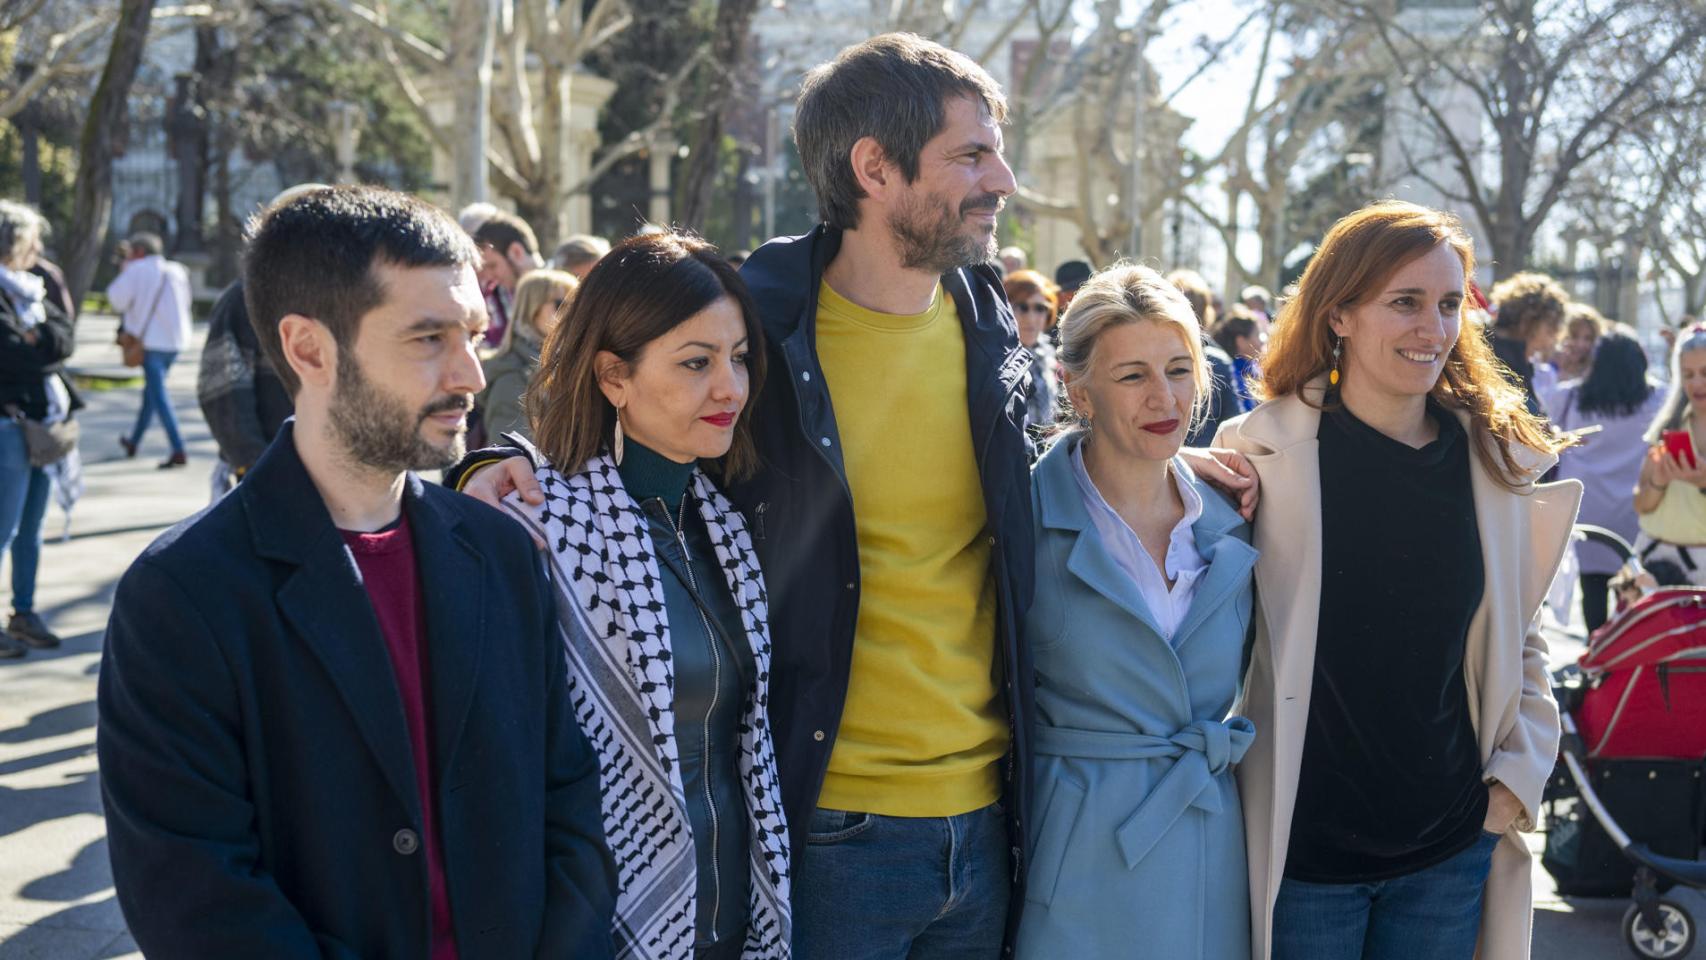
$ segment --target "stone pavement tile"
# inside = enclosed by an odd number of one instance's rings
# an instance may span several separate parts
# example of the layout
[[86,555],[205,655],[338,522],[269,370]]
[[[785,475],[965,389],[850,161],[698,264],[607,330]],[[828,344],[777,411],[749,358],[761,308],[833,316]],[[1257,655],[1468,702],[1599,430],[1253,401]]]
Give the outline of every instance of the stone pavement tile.
[[134,946],[124,934],[99,927],[81,926],[79,918],[90,913],[106,914],[106,908],[100,903],[68,907],[54,924],[38,923],[27,926],[0,922],[0,960],[103,960],[134,952]]
[[[105,841],[94,744],[95,696],[102,636],[117,580],[134,557],[166,528],[206,506],[215,449],[195,402],[194,389],[201,328],[172,369],[168,383],[191,460],[190,468],[160,472],[154,465],[167,451],[158,425],[152,428],[137,459],[123,459],[116,441],[133,423],[141,398],[136,386],[81,390],[86,407],[80,413],[85,493],[72,512],[67,540],[65,514],[56,506],[49,506],[36,607],[66,640],[61,649],[32,652],[23,660],[0,663],[0,959],[88,960],[137,956],[114,897]],[[71,366],[123,371],[111,340],[115,319],[96,315],[79,322],[79,347]]]

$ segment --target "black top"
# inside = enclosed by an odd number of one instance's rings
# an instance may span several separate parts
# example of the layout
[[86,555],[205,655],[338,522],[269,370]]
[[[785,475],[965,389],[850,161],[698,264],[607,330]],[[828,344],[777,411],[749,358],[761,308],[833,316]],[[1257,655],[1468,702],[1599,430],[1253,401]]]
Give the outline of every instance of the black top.
[[1490,335],[1490,341],[1495,357],[1508,369],[1507,380],[1524,391],[1526,408],[1536,417],[1545,415],[1533,386],[1535,367],[1529,358],[1527,345],[1524,340],[1502,336],[1495,332]]
[[[49,412],[47,377],[59,374],[74,345],[74,328],[56,303],[44,300],[45,319],[33,327],[34,344],[26,338],[26,327],[11,299],[0,292],[0,407],[15,406],[28,418],[42,420]],[[71,410],[79,409],[83,404],[72,391]]]
[[696,502],[687,492],[696,463],[678,463],[628,438],[619,470],[625,490],[641,505],[657,553],[674,664],[674,725],[687,813],[694,840],[697,873],[696,938],[699,945],[745,938],[750,890],[750,828],[739,766],[741,727],[747,689],[757,669],[745,628]]
[[1310,709],[1285,876],[1312,882],[1363,882],[1401,876],[1432,866],[1466,849],[1477,840],[1488,803],[1463,670],[1467,631],[1483,595],[1484,571],[1471,484],[1469,442],[1458,420],[1429,401],[1429,412],[1439,428],[1439,438],[1417,450],[1383,435],[1341,409],[1323,413],[1318,434],[1322,500],[1322,589]]

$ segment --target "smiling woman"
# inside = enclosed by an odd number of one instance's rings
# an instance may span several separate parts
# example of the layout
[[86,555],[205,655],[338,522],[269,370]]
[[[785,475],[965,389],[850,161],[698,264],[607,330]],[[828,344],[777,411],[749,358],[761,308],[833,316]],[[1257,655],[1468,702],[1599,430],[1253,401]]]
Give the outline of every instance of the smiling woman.
[[1419,942],[1438,960],[1519,960],[1528,956],[1530,854],[1517,831],[1532,829],[1560,736],[1542,639],[1529,626],[1568,540],[1581,484],[1536,484],[1564,444],[1527,411],[1523,391],[1504,379],[1481,332],[1461,329],[1466,280],[1473,268],[1472,241],[1450,215],[1411,204],[1385,201],[1347,216],[1330,231],[1276,322],[1262,383],[1270,402],[1224,427],[1216,443],[1242,451],[1255,463],[1269,504],[1255,520],[1256,580],[1262,601],[1241,705],[1260,733],[1240,774],[1248,841],[1254,954],[1281,960],[1379,960],[1413,956]]
[[1095,275],[1082,286],[1061,323],[1061,359],[1075,423],[1051,446],[1034,469],[1037,589],[1023,628],[1036,668],[1035,789],[1042,800],[1031,834],[1035,844],[1017,950],[1019,958],[1122,956],[1140,942],[1146,955],[1231,960],[1250,957],[1243,832],[1232,768],[1253,740],[1249,721],[1230,716],[1251,608],[1250,572],[1255,559],[1247,527],[1230,503],[1202,484],[1177,455],[1192,421],[1202,415],[1208,382],[1195,313],[1180,291],[1152,270],[1122,264]]

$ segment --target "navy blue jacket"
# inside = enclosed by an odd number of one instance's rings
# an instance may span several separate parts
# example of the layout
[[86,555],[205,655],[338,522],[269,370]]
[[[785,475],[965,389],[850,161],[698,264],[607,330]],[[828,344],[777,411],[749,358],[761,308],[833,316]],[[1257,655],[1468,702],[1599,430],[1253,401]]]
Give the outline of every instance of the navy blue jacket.
[[[215,506],[166,533],[140,556],[118,585],[100,677],[98,745],[112,867],[120,905],[137,945],[150,958],[426,958],[430,949],[428,872],[410,738],[386,646],[356,565],[299,457],[289,422],[242,485]],[[614,874],[603,840],[595,756],[572,716],[551,591],[525,532],[497,511],[409,476],[404,503],[413,536],[430,651],[427,667],[436,816],[459,952],[462,960],[610,956]]]
[[[725,492],[750,520],[757,553],[767,581],[774,644],[770,704],[783,797],[795,850],[801,850],[836,737],[847,692],[860,595],[858,542],[835,416],[815,346],[816,305],[824,270],[840,248],[841,231],[822,225],[808,235],[771,241],[755,251],[740,269],[761,314],[768,351],[768,374],[752,420],[762,467],[750,480],[724,485]],[[1032,661],[1019,636],[1033,588],[1034,548],[1025,420],[1030,354],[1020,346],[998,272],[988,265],[950,271],[942,280],[955,305],[964,333],[968,410],[993,545],[991,559],[998,600],[996,648],[1013,743],[1003,778],[1016,877],[1022,878],[1029,809],[1030,725],[1033,710]],[[1016,909],[1024,900],[1020,889],[1011,898]]]

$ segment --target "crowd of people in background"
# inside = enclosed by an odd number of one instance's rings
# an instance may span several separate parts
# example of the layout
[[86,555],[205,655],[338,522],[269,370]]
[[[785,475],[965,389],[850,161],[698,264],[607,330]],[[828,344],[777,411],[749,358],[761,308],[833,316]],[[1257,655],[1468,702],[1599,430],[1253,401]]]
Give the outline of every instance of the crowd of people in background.
[[[485,203],[450,214],[386,189],[305,184],[282,193],[252,223],[242,271],[211,311],[196,394],[219,449],[210,508],[148,548],[119,584],[101,675],[99,744],[117,896],[137,943],[151,955],[617,956],[684,960],[1110,956],[1139,941],[1166,957],[1387,960],[1424,941],[1440,960],[1527,958],[1530,865],[1527,844],[1560,735],[1536,632],[1520,613],[1551,555],[1516,544],[1566,544],[1580,482],[1580,518],[1636,540],[1636,569],[1581,544],[1575,566],[1585,622],[1604,624],[1619,584],[1706,583],[1706,325],[1676,333],[1666,387],[1636,337],[1536,272],[1476,288],[1474,241],[1449,213],[1389,200],[1346,214],[1292,285],[1217,291],[1195,270],[1068,260],[1046,274],[1021,247],[996,248],[996,216],[1018,186],[1000,151],[1006,98],[981,66],[935,43],[894,33],[853,45],[804,79],[793,134],[823,219],[811,232],[735,253],[656,225],[616,242],[575,235],[546,255],[527,221]],[[75,311],[41,254],[45,225],[29,207],[0,200],[0,546],[11,549],[13,610],[0,658],[59,642],[32,607],[49,470],[31,435],[68,422],[81,402],[64,374]],[[135,457],[156,415],[170,445],[162,469],[188,462],[165,377],[190,338],[188,278],[152,234],[136,234],[106,295],[141,355],[142,408],[120,451]]]

